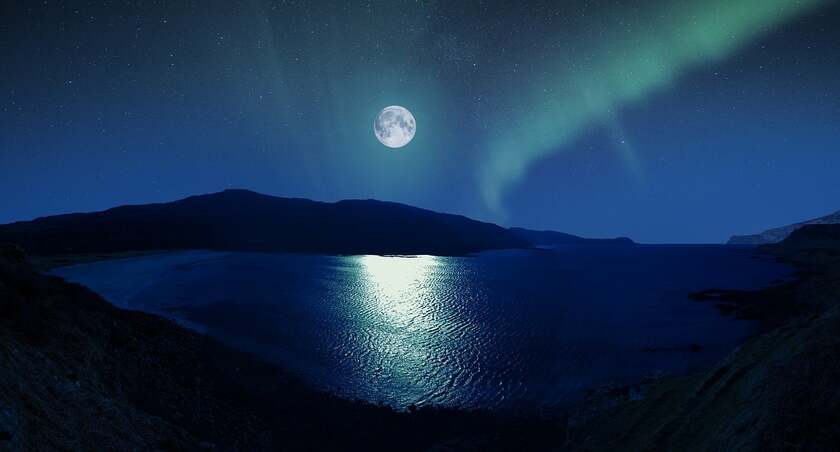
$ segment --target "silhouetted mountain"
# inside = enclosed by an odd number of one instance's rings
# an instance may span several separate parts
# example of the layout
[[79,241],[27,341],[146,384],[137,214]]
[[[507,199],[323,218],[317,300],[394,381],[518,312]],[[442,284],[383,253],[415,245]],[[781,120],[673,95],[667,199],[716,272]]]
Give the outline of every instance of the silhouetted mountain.
[[548,246],[568,244],[607,244],[620,245],[635,244],[631,239],[624,237],[609,239],[595,239],[585,238],[565,233],[555,231],[545,230],[540,231],[514,227],[509,229],[517,237],[535,246]]
[[796,230],[806,225],[819,224],[835,224],[840,223],[840,211],[818,218],[790,225],[772,229],[753,235],[735,235],[731,237],[727,243],[730,244],[755,245],[775,243],[779,242],[783,240]]
[[273,197],[245,190],[227,190],[219,193],[190,197],[176,202],[116,207],[102,212],[61,215],[0,226],[0,240],[19,244],[32,254],[61,254],[150,250],[197,249],[348,254],[424,254],[453,255],[492,249],[529,247],[528,243],[508,230],[493,224],[476,221],[459,215],[443,214],[396,203],[367,200],[352,200],[327,203],[301,199]]
[[457,215],[439,213],[402,204],[372,200],[350,200],[328,203],[296,198],[275,197],[244,190],[227,190],[219,193],[191,197],[168,203],[122,206],[99,212],[58,215],[0,226],[0,241],[17,243],[33,254],[109,253],[127,251],[195,249],[343,254],[419,254],[454,255],[493,249],[514,248],[571,243],[633,243],[628,239],[593,240],[553,231],[534,231],[518,228],[509,229]]
[[793,256],[801,260],[821,261],[831,261],[840,259],[840,224],[815,224],[804,226],[794,231],[785,239],[779,243],[766,245],[763,250],[782,255]]

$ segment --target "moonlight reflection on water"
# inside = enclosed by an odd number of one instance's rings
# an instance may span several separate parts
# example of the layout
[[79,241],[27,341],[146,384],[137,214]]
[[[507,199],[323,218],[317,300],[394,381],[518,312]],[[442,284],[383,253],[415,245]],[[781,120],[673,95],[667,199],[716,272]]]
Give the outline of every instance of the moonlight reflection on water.
[[368,291],[367,299],[378,307],[382,319],[392,323],[398,327],[417,331],[429,322],[428,313],[424,311],[423,300],[426,293],[434,290],[434,281],[430,278],[432,270],[436,263],[435,256],[388,256],[367,255],[358,257],[362,267],[360,274]]
[[363,303],[362,309],[365,313],[359,317],[364,323],[367,344],[354,348],[370,350],[369,362],[373,364],[375,384],[385,387],[400,387],[402,392],[413,394],[410,403],[421,404],[435,392],[435,376],[446,372],[442,367],[448,363],[439,353],[443,350],[451,350],[452,344],[442,348],[443,342],[449,342],[453,339],[442,333],[441,323],[446,316],[442,315],[436,292],[444,292],[445,279],[433,277],[438,264],[438,258],[431,256],[387,256],[367,255],[358,257],[361,267],[358,276],[365,293],[357,299]]
[[[687,300],[687,293],[712,287],[745,288],[760,286],[789,272],[788,267],[727,248],[710,246],[664,246],[602,247],[595,246],[536,251],[512,250],[483,253],[470,257],[397,256],[341,256],[192,252],[134,258],[58,269],[54,273],[87,286],[122,307],[166,315],[209,334],[234,347],[252,352],[297,374],[312,385],[346,396],[403,408],[430,404],[474,409],[531,410],[573,403],[591,386],[613,381],[633,382],[654,371],[681,373],[714,363],[752,333],[752,323],[721,317],[712,305]],[[699,351],[688,351],[691,344],[703,345]]]

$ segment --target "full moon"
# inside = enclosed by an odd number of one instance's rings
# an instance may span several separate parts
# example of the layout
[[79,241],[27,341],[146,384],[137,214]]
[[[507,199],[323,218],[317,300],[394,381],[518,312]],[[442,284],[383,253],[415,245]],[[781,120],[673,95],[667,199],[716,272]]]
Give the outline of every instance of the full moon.
[[378,140],[384,145],[391,148],[399,148],[404,146],[412,140],[415,134],[416,128],[416,124],[415,119],[411,112],[402,106],[388,106],[381,110],[374,121],[374,132]]

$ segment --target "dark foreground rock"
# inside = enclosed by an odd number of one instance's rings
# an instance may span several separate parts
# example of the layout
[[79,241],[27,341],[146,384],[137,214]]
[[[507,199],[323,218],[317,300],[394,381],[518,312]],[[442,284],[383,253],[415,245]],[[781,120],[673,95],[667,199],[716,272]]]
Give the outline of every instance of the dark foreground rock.
[[241,450],[550,450],[563,439],[562,428],[546,420],[501,418],[487,414],[435,409],[422,409],[400,414],[388,408],[343,399],[310,389],[283,371],[156,316],[117,309],[83,287],[32,271],[19,248],[0,246],[0,450],[18,451],[45,450]]
[[840,251],[840,227],[808,226],[781,243],[764,249],[801,267],[800,280],[756,292],[732,292],[714,291],[698,294],[697,298],[728,305],[737,316],[765,320],[772,329],[748,341],[711,370],[696,375],[662,378],[634,392],[643,396],[629,397],[631,390],[611,390],[617,403],[594,403],[570,420],[568,450],[656,451],[665,450],[732,451],[834,451],[840,443]]

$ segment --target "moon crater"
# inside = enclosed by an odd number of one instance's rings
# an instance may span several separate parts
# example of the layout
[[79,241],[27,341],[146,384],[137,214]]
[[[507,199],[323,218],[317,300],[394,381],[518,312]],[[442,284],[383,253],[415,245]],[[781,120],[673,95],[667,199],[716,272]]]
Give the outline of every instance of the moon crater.
[[378,140],[384,145],[390,148],[399,148],[404,146],[412,140],[416,131],[416,122],[414,117],[410,111],[401,106],[388,106],[381,110],[374,121],[374,132]]

